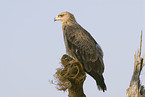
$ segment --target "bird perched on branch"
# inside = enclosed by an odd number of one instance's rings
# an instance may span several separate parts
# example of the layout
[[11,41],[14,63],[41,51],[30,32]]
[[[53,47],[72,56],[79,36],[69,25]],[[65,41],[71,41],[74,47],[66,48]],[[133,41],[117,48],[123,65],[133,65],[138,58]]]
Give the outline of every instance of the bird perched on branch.
[[88,31],[87,31],[76,22],[74,15],[68,12],[63,12],[54,18],[54,21],[58,21],[58,20],[62,22],[62,27],[64,39],[65,44],[66,48],[66,52],[71,56],[73,57],[81,63],[85,72],[86,72],[95,79],[99,90],[103,90],[103,93],[106,89],[107,90],[104,80],[103,75],[102,75],[104,71],[103,54],[103,52],[101,48],[97,42],[95,40],[90,34]]

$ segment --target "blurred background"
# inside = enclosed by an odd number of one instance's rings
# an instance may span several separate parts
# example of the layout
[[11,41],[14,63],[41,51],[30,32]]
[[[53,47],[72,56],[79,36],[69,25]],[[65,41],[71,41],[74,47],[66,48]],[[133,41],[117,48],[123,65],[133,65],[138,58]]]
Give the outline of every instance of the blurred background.
[[[134,53],[138,50],[141,30],[143,31],[143,35],[142,54],[144,54],[145,52],[145,0],[69,0],[5,0],[1,0],[0,3],[0,97],[63,97],[67,97],[68,92],[58,91],[55,85],[49,83],[49,80],[54,80],[53,74],[55,74],[57,68],[61,67],[60,60],[62,55],[65,54],[65,48],[63,39],[63,35],[61,27],[61,22],[54,22],[54,17],[60,13],[66,11],[73,13],[78,23],[88,31],[89,31],[102,48],[104,52],[104,56],[105,70],[104,75],[106,84],[108,90],[104,93],[97,89],[95,81],[88,75],[85,81],[84,86],[84,91],[87,97],[126,97],[126,90],[129,86],[133,71],[134,63]],[[145,67],[141,74],[141,84],[145,85]]]

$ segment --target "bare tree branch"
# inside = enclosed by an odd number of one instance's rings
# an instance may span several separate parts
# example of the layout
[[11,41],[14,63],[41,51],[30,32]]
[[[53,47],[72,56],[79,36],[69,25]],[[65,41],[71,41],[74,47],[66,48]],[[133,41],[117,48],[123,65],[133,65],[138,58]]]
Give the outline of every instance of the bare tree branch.
[[144,86],[141,86],[140,82],[140,78],[139,77],[142,69],[144,65],[145,59],[145,53],[143,58],[142,59],[141,54],[142,40],[142,30],[141,33],[140,40],[139,51],[137,52],[137,56],[135,51],[134,60],[134,70],[133,75],[131,80],[130,85],[126,92],[127,96],[128,97],[145,97],[145,91]]

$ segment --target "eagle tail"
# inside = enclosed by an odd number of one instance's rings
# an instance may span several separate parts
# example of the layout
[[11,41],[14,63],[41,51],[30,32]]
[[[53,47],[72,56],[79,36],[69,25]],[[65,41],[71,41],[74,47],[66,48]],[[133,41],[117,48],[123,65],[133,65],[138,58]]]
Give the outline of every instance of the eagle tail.
[[96,81],[96,85],[97,84],[99,90],[103,90],[103,93],[106,89],[107,91],[107,88],[104,81],[103,75],[100,75],[92,70],[89,72],[87,73],[92,76]]

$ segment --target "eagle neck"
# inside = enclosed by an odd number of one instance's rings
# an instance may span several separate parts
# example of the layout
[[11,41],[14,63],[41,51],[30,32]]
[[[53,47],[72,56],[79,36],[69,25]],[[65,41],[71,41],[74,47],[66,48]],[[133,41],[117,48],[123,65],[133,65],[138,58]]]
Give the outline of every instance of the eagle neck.
[[64,31],[67,26],[77,25],[76,24],[78,23],[74,20],[75,21],[70,20],[72,21],[68,21],[62,22],[62,30]]

